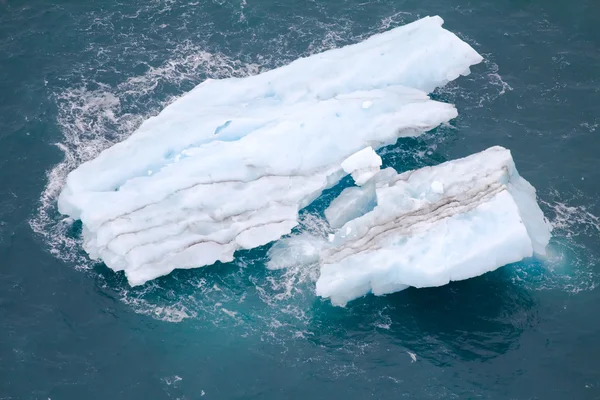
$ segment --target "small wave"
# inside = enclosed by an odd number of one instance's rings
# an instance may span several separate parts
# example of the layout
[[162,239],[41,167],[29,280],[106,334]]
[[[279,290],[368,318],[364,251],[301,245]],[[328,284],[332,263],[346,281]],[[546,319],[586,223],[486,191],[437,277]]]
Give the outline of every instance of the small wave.
[[[473,67],[479,69],[483,67],[484,71],[461,78],[461,80],[449,82],[446,86],[437,89],[433,94],[440,97],[446,101],[455,102],[459,99],[463,100],[468,100],[468,102],[460,107],[459,114],[465,113],[474,108],[481,108],[513,90],[512,86],[502,78],[498,64],[494,61],[494,57],[492,53],[488,53],[480,52],[484,58],[482,65]],[[458,35],[478,51],[481,46],[476,42],[463,35]]]
[[163,380],[167,386],[169,386],[174,385],[183,380],[184,379],[177,375],[172,375],[174,376],[171,376],[163,378]]
[[554,230],[564,236],[570,238],[582,235],[590,236],[600,234],[600,218],[590,212],[587,207],[582,205],[576,206],[571,206],[561,201],[549,202],[542,200],[540,201],[553,212],[553,216],[551,222]]
[[540,195],[539,201],[553,228],[553,237],[548,248],[547,257],[541,262],[526,263],[519,267],[515,280],[534,290],[560,290],[575,294],[581,292],[595,289],[598,284],[598,277],[594,269],[600,259],[600,254],[597,250],[597,239],[600,233],[600,218],[590,211],[595,207],[594,201],[586,198],[577,192],[573,195],[552,190],[548,193]]

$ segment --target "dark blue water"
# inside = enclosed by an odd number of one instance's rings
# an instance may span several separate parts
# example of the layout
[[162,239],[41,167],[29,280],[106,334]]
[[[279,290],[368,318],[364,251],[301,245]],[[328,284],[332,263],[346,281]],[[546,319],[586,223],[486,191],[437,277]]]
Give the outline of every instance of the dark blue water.
[[[26,1],[0,0],[0,399],[328,399],[405,398],[416,399],[600,399],[600,264],[600,182],[600,4],[595,0],[434,0],[426,1],[358,0],[216,0]],[[314,296],[315,268],[266,271],[266,248],[241,253],[235,263],[177,272],[135,289],[128,288],[124,277],[89,261],[79,245],[80,226],[58,216],[54,202],[67,172],[129,134],[145,119],[208,77],[243,76],[285,64],[298,57],[360,40],[375,33],[433,14],[442,15],[448,27],[482,54],[487,61],[473,68],[473,73],[434,93],[434,97],[458,105],[458,119],[417,139],[404,139],[382,151],[385,165],[402,171],[464,156],[496,144],[511,148],[520,173],[537,188],[544,211],[555,227],[549,258],[510,265],[480,277],[432,289],[411,289],[385,297],[367,296],[338,309]],[[313,229],[319,213],[338,187],[305,210],[302,229]]]

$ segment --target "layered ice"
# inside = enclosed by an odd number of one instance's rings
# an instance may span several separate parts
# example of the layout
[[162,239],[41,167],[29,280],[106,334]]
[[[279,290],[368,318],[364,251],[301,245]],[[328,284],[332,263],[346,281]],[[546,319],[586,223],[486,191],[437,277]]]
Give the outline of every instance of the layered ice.
[[[551,228],[538,205],[535,188],[518,174],[509,150],[499,147],[492,148],[465,158],[400,174],[390,168],[382,170],[362,186],[347,189],[341,195],[343,202],[334,201],[325,213],[330,223],[334,228],[344,222],[331,239],[331,244],[320,251],[321,273],[316,285],[317,295],[331,299],[332,303],[340,305],[368,293],[379,295],[395,292],[411,286],[419,288],[444,285],[450,282],[474,277],[536,254],[543,255],[551,235]],[[373,203],[370,211],[363,205],[369,202]],[[348,204],[358,205],[353,209]]]
[[[411,24],[376,35],[360,43],[297,60],[287,66],[249,77],[206,81],[142,124],[134,134],[70,173],[59,199],[59,211],[83,222],[84,247],[92,259],[102,259],[114,271],[124,271],[131,285],[138,285],[179,268],[191,268],[232,260],[236,250],[255,248],[288,234],[297,223],[298,211],[313,201],[325,189],[337,183],[348,172],[340,165],[347,157],[368,146],[375,149],[395,142],[399,137],[417,135],[457,116],[454,106],[429,99],[427,92],[469,72],[469,67],[482,59],[470,46],[442,27],[442,18],[428,17]],[[374,165],[364,165],[348,165],[359,181],[369,179],[376,170]],[[365,154],[368,162],[372,155]]]

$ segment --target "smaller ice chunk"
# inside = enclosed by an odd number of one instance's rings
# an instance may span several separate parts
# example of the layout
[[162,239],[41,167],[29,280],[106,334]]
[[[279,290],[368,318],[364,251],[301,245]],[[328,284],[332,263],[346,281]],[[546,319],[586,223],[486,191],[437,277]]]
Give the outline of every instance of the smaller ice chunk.
[[361,216],[372,210],[377,203],[376,192],[376,185],[380,182],[386,182],[398,173],[392,168],[388,168],[378,172],[369,182],[360,187],[350,187],[343,190],[338,197],[334,199],[324,213],[328,223],[332,228],[337,229],[341,228],[345,223]]
[[379,168],[382,164],[382,160],[376,153],[373,148],[369,146],[353,154],[343,161],[341,165],[346,173],[351,173],[356,170],[370,168]]
[[[348,220],[352,212],[333,202],[327,217],[333,227],[347,220],[338,230],[330,244],[321,251],[321,273],[316,285],[316,291],[319,296],[330,298],[333,304],[340,305],[368,293],[379,295],[395,292],[410,287],[428,287],[445,285],[451,281],[468,279],[536,254],[543,255],[550,238],[551,227],[537,204],[535,189],[518,174],[509,150],[499,147],[493,147],[485,151],[457,160],[400,174],[392,173],[387,169],[380,172],[360,191],[365,191],[372,184],[376,203],[372,210],[356,218]],[[354,198],[360,199],[364,194],[353,188]]]
[[364,187],[351,187],[344,189],[340,195],[336,198],[324,212],[326,218],[331,227],[337,229],[341,227],[347,222],[360,216],[368,212],[374,208],[376,204],[375,185],[369,185]]
[[374,176],[379,170],[382,164],[382,160],[380,156],[377,155],[373,148],[369,146],[349,157],[341,163],[342,168],[346,173],[351,174],[356,184],[360,186],[362,185]]
[[324,241],[321,237],[307,233],[302,234],[279,240],[270,248],[268,253],[269,257],[267,264],[267,268],[273,270],[277,270],[300,266],[301,267],[319,263],[319,254],[328,243]]

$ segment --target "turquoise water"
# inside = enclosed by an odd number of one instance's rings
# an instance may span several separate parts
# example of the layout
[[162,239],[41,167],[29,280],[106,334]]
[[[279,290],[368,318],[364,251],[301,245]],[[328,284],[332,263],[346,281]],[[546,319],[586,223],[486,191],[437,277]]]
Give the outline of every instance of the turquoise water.
[[[594,1],[489,0],[373,1],[186,1],[146,0],[81,2],[0,0],[0,399],[289,399],[364,398],[600,399],[600,321],[596,317],[600,299],[600,219],[599,191],[600,153],[600,4]],[[496,144],[511,148],[520,173],[537,188],[543,210],[555,227],[549,258],[516,263],[477,278],[431,289],[411,289],[385,297],[368,296],[339,309],[314,296],[315,267],[273,271],[264,269],[267,247],[241,253],[235,263],[177,272],[139,288],[129,289],[123,276],[88,260],[79,243],[81,225],[60,219],[54,204],[66,173],[107,146],[129,135],[141,122],[208,77],[243,76],[285,64],[295,58],[361,40],[370,35],[434,13],[445,18],[445,26],[470,44],[487,59],[470,74],[434,93],[433,97],[458,105],[458,119],[417,139],[403,139],[381,152],[385,164],[401,171],[464,156]],[[301,230],[319,230],[319,216],[327,202],[348,183],[348,179],[304,210]]]

